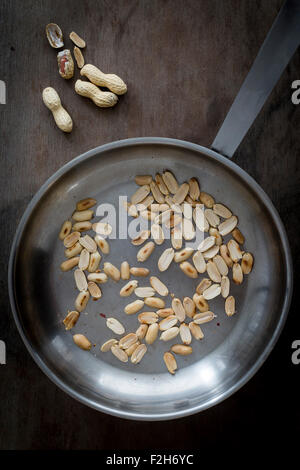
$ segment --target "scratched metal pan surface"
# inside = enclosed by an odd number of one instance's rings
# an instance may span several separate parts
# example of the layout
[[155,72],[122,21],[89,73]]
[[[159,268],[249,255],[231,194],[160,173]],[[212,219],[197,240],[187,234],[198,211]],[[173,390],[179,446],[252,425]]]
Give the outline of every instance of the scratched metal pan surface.
[[[20,222],[12,248],[9,269],[9,290],[13,314],[20,333],[32,357],[53,382],[73,397],[93,408],[120,417],[142,420],[158,420],[171,419],[199,412],[220,402],[236,391],[249,380],[262,364],[272,349],[283,326],[288,310],[292,286],[290,253],[285,232],[279,217],[270,200],[256,182],[235,164],[211,150],[183,141],[160,138],[139,138],[111,143],[85,153],[63,167],[46,182],[33,199]],[[230,207],[239,218],[239,227],[246,237],[246,249],[255,255],[254,269],[241,286],[232,286],[231,293],[236,297],[237,314],[230,318],[225,315],[223,298],[211,300],[211,308],[217,315],[216,321],[203,325],[204,337],[202,341],[193,341],[193,355],[186,357],[177,357],[178,370],[173,377],[166,370],[162,357],[170,344],[158,340],[151,346],[139,365],[120,363],[110,352],[102,353],[99,346],[114,334],[105,326],[105,319],[99,313],[119,318],[128,331],[135,331],[138,324],[136,315],[126,316],[124,306],[135,297],[121,298],[118,293],[126,281],[112,282],[103,285],[103,298],[96,302],[90,301],[74,329],[66,333],[62,323],[68,309],[72,309],[77,294],[72,272],[62,273],[59,268],[64,256],[64,246],[57,236],[62,222],[72,214],[76,201],[89,196],[94,197],[97,201],[118,204],[118,195],[130,195],[135,191],[134,175],[139,174],[154,174],[167,168],[174,172],[180,182],[197,176],[202,189]],[[158,275],[177,297],[192,296],[198,281],[185,276],[174,262],[165,273],[158,273],[157,260],[169,242],[157,247],[147,262],[152,275]],[[111,240],[111,254],[102,257],[119,266],[124,259],[132,265],[137,265],[136,256],[137,249],[127,240]],[[83,351],[73,344],[73,333],[84,333],[96,346],[89,352]],[[141,278],[140,285],[150,285],[147,278]]]

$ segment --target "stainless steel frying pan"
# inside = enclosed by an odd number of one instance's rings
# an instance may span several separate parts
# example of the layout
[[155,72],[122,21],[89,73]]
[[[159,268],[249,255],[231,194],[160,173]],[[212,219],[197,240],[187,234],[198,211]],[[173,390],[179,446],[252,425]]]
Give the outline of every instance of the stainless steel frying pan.
[[[42,186],[29,205],[20,223],[13,243],[9,266],[9,291],[13,315],[22,338],[33,358],[50,379],[73,397],[98,410],[122,417],[144,420],[162,420],[188,415],[207,408],[225,399],[248,381],[263,363],[277,340],[287,315],[292,291],[292,271],[288,241],[280,219],[269,198],[251,177],[227,158],[232,156],[298,45],[300,40],[299,28],[300,2],[288,1],[279,14],[249,74],[212,146],[214,150],[179,140],[159,138],[141,138],[118,141],[92,150],[76,158],[58,171]],[[120,284],[108,283],[103,286],[103,300],[88,303],[88,315],[82,314],[74,330],[85,334],[97,346],[89,353],[82,351],[73,344],[72,335],[65,332],[61,324],[66,312],[73,304],[76,293],[72,275],[60,273],[59,265],[63,258],[63,249],[57,235],[60,225],[73,211],[75,201],[91,195],[101,202],[109,201],[117,205],[119,194],[131,195],[135,187],[132,183],[135,174],[160,172],[169,167],[183,181],[193,176],[198,177],[202,188],[230,207],[239,217],[239,228],[247,235],[246,248],[255,254],[255,267],[240,288],[232,286],[232,294],[236,297],[238,313],[230,318],[226,317],[222,300],[215,300],[214,310],[218,315],[217,322],[203,326],[205,337],[202,341],[193,343],[194,355],[178,360],[179,370],[174,377],[166,372],[161,356],[167,346],[158,341],[150,348],[141,364],[135,366],[130,363],[125,366],[109,353],[101,353],[98,346],[110,336],[100,312],[121,318],[128,332],[136,328],[136,319],[122,314],[126,302],[118,295]],[[173,266],[159,277],[180,297],[191,295],[197,282],[185,277],[177,267]],[[113,240],[110,261],[117,264],[126,259],[132,264],[136,264],[136,249],[126,240]],[[157,247],[147,264],[153,274],[157,271],[157,260],[164,247]]]

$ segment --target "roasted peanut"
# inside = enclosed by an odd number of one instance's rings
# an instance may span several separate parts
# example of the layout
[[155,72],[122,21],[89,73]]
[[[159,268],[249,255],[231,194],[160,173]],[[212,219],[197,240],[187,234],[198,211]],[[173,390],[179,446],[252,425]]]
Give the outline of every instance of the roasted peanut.
[[59,96],[55,89],[51,87],[48,87],[44,89],[42,94],[43,102],[52,113],[56,124],[62,131],[68,133],[72,131],[73,125],[73,121],[68,113],[63,107]]
[[114,93],[118,95],[122,95],[126,93],[127,87],[123,80],[118,76],[114,74],[106,74],[101,71],[95,66],[90,64],[86,64],[81,70],[80,74],[87,77],[94,85],[105,87],[112,91]]
[[108,107],[113,107],[118,101],[118,96],[111,92],[104,92],[97,87],[97,86],[92,83],[86,82],[79,80],[77,80],[75,84],[75,89],[76,93],[82,96],[89,98],[93,101],[96,106],[105,108]]

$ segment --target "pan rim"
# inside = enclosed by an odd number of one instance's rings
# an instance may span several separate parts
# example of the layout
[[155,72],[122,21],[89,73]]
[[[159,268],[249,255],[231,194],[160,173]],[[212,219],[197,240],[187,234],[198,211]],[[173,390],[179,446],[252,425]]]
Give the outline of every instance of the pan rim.
[[[76,157],[61,167],[51,176],[45,182],[35,194],[27,206],[23,215],[17,227],[11,248],[8,267],[8,287],[10,304],[14,320],[22,340],[31,356],[47,377],[66,393],[80,402],[94,409],[120,418],[143,421],[155,421],[176,419],[203,411],[223,401],[237,391],[250,380],[263,364],[273,349],[281,333],[287,318],[291,301],[293,285],[292,259],[287,234],[277,211],[269,197],[250,175],[235,163],[215,151],[200,145],[177,139],[161,137],[137,137],[111,142],[94,148]],[[121,147],[134,146],[143,144],[155,144],[172,146],[184,148],[207,155],[228,167],[248,184],[267,207],[281,239],[284,256],[286,276],[286,294],[281,314],[275,330],[266,344],[262,353],[249,370],[233,385],[217,397],[213,398],[206,402],[183,410],[179,410],[163,413],[141,413],[116,409],[112,406],[101,404],[81,394],[68,385],[54,373],[43,360],[31,344],[19,318],[20,314],[18,310],[17,297],[14,287],[14,277],[16,257],[24,229],[37,203],[49,188],[53,184],[73,167],[97,154]]]

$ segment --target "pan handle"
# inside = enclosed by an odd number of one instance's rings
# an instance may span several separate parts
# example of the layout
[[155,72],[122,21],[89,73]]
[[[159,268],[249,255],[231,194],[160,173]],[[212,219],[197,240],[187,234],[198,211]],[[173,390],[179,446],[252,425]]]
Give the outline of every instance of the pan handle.
[[273,24],[252,66],[222,125],[212,145],[213,149],[226,156],[231,158],[248,131],[280,77],[296,50],[300,42],[300,0],[287,0],[282,7]]

